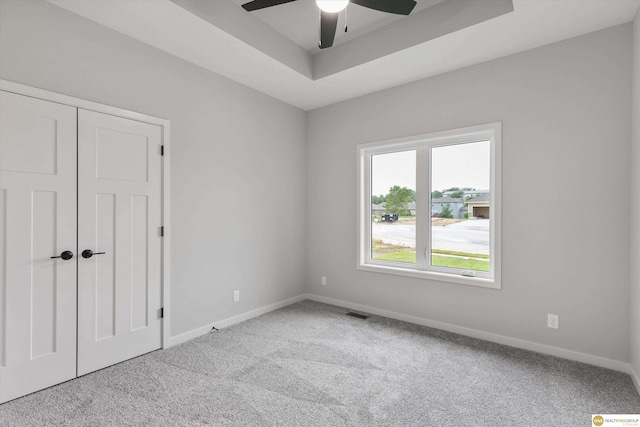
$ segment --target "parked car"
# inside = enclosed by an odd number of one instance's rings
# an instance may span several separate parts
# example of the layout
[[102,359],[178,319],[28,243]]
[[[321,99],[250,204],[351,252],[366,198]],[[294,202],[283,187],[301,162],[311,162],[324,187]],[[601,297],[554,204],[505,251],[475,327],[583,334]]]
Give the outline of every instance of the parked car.
[[396,213],[386,213],[382,215],[381,216],[381,221],[384,222],[394,222],[398,220],[398,214]]

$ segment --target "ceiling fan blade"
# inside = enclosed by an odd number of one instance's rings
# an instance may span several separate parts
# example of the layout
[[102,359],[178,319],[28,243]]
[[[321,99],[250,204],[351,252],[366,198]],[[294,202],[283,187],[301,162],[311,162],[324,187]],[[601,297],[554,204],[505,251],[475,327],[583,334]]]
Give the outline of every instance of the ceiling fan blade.
[[324,49],[332,46],[334,41],[338,21],[339,13],[328,13],[321,10],[320,21],[320,41],[319,45],[320,49]]
[[411,0],[350,0],[350,2],[361,6],[380,11],[397,14],[405,15],[409,15],[415,6],[417,1]]
[[282,4],[292,2],[297,0],[255,0],[244,4],[241,6],[247,11],[253,11]]

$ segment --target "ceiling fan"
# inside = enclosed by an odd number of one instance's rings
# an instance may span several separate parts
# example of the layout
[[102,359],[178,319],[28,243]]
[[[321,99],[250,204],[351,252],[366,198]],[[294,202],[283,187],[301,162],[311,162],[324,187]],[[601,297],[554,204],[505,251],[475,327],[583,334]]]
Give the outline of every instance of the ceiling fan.
[[[324,49],[332,46],[334,41],[338,20],[339,13],[347,7],[350,2],[368,8],[384,12],[405,15],[409,15],[415,6],[417,1],[411,0],[316,0],[316,4],[320,10],[320,35],[319,48]],[[254,0],[242,5],[245,10],[249,12],[282,4],[292,2],[298,0]]]

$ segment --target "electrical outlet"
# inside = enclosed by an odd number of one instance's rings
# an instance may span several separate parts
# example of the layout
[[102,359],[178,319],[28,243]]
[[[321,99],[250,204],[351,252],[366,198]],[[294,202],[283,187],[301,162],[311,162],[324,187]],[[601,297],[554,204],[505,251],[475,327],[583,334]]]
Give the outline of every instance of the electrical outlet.
[[558,329],[559,327],[559,315],[552,314],[548,314],[548,326],[549,328]]
[[237,302],[241,299],[240,298],[239,290],[237,290],[233,292],[233,302]]
[[325,286],[327,285],[327,281],[326,276],[322,276],[321,279],[321,285]]

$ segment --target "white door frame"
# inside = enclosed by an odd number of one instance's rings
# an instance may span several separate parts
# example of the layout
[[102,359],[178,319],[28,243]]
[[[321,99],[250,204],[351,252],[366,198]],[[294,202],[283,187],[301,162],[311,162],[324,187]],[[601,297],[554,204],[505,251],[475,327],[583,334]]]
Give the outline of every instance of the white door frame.
[[170,344],[170,237],[171,230],[170,225],[170,121],[163,119],[123,109],[105,105],[86,100],[49,91],[5,80],[0,78],[0,90],[41,99],[74,107],[160,126],[162,134],[162,143],[164,147],[164,155],[162,159],[162,224],[164,228],[164,236],[161,243],[162,265],[161,280],[163,316],[162,323],[162,348],[168,348]]

